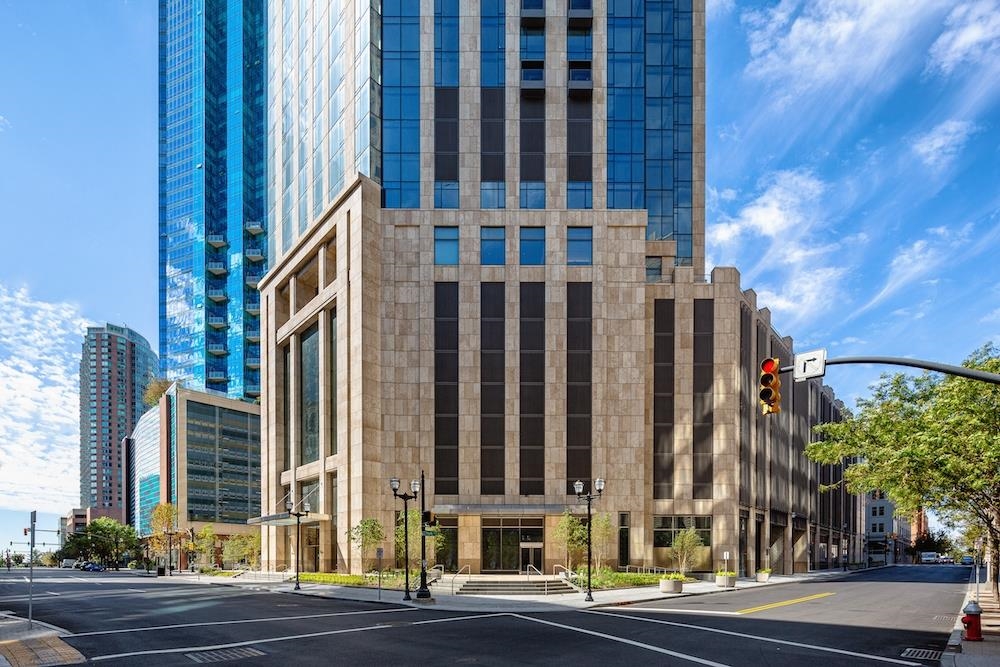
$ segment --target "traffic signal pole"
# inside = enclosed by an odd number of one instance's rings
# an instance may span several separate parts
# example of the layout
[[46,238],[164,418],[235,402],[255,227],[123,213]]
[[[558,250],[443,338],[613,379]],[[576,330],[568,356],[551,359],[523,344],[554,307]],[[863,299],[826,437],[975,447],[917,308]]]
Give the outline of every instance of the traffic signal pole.
[[[813,377],[821,377],[824,373],[824,365],[859,364],[876,364],[897,365],[918,368],[1000,385],[1000,374],[930,361],[910,358],[878,356],[856,356],[825,359],[825,349],[795,355],[795,365],[781,367],[780,373],[792,372],[796,382]],[[823,356],[823,361],[815,366],[810,366],[810,362],[815,362],[818,356]]]

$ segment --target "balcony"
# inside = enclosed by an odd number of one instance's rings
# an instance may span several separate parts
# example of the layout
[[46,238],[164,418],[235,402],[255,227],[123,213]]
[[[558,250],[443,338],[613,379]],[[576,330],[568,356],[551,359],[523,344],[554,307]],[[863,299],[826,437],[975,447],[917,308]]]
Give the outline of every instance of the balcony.
[[208,316],[207,321],[208,326],[215,329],[225,329],[228,325],[224,317],[216,316]]
[[223,371],[207,371],[207,382],[226,382],[228,378],[227,372]]
[[259,330],[255,329],[249,329],[245,331],[244,337],[247,342],[256,343],[260,341],[260,335]]
[[265,231],[263,225],[261,221],[251,221],[249,220],[245,222],[245,231],[252,235],[256,235],[261,234]]
[[252,300],[250,299],[246,299],[244,305],[245,310],[248,314],[253,315],[260,315],[260,302],[258,298]]
[[568,27],[572,29],[587,29],[592,27],[593,19],[593,5],[592,0],[569,0],[568,13]]
[[245,275],[245,284],[250,287],[256,289],[261,279],[263,278],[264,272],[258,270],[256,271],[248,271]]
[[264,259],[263,250],[261,246],[249,246],[245,248],[244,254],[247,260],[254,261],[260,261]]
[[260,368],[260,357],[247,357],[245,360],[245,365],[249,368],[256,369]]
[[206,263],[206,268],[208,272],[214,275],[225,275],[228,271],[224,262],[220,261],[210,261]]
[[249,396],[260,396],[260,384],[245,384],[245,393]]
[[545,22],[545,4],[544,0],[521,0],[521,26],[526,27],[543,27]]
[[210,354],[217,356],[223,356],[229,353],[225,344],[213,343],[207,344],[207,349]]
[[228,295],[224,289],[207,289],[207,295],[209,299],[217,303],[228,301]]
[[522,62],[521,77],[520,87],[523,94],[531,96],[539,96],[544,95],[545,85],[544,67],[542,63],[537,63],[533,62]]
[[227,245],[227,240],[223,234],[208,234],[206,237],[206,242],[214,248],[221,248]]

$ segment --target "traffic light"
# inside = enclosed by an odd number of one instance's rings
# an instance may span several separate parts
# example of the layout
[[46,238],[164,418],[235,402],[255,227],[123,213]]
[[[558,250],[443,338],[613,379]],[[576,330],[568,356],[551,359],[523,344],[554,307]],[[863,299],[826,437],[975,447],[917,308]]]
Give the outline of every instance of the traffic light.
[[778,358],[767,358],[760,363],[759,396],[762,414],[779,413],[781,400],[780,389],[781,384],[779,379],[780,365]]

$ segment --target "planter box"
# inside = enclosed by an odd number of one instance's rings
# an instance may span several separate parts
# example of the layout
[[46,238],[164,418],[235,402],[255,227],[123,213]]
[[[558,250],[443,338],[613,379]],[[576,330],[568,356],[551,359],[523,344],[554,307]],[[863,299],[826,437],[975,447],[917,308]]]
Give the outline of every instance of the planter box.
[[662,593],[681,593],[684,581],[678,580],[673,580],[661,579],[659,582],[659,591]]
[[715,580],[717,586],[725,588],[735,588],[736,584],[736,576],[724,576],[716,575]]
[[770,577],[771,573],[767,572],[768,573],[762,572],[757,572],[756,575],[756,581],[762,583],[768,582]]

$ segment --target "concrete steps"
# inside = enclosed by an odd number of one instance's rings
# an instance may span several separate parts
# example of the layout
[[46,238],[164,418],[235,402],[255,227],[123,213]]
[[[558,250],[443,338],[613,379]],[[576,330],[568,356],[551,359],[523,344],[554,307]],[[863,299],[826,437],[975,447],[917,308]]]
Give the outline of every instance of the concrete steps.
[[579,592],[564,580],[557,578],[537,579],[527,580],[471,578],[463,584],[461,588],[455,592],[459,595],[553,595]]

